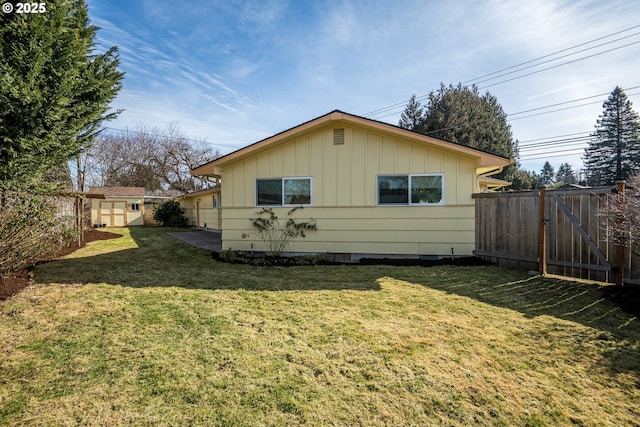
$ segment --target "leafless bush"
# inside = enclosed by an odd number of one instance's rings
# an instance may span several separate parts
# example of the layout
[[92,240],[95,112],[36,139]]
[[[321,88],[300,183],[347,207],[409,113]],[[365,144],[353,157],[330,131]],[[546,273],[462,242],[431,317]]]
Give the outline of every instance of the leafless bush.
[[602,225],[611,239],[617,244],[622,246],[640,256],[640,173],[632,177],[626,185],[624,196],[618,195],[608,198],[600,212],[600,216],[602,219]]
[[0,279],[10,272],[19,270],[28,267],[45,258],[54,254],[77,238],[72,216],[61,215],[58,207],[59,199],[53,196],[31,195],[5,192],[0,194]]

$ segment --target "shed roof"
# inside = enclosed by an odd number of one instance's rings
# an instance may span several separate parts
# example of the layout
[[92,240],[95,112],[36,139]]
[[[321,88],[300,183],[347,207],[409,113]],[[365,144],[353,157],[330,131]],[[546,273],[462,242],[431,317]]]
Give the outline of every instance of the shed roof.
[[331,112],[257,142],[197,167],[191,170],[192,175],[203,175],[218,176],[217,168],[229,163],[242,159],[273,144],[281,143],[295,137],[301,133],[307,132],[333,122],[338,126],[343,122],[375,129],[379,131],[399,135],[417,141],[477,158],[481,167],[496,167],[500,168],[511,164],[514,160],[456,143],[428,136],[390,124],[343,112],[337,109]]
[[142,198],[145,196],[145,191],[144,187],[90,187],[89,192],[88,190],[87,195],[90,199],[92,196],[115,197]]

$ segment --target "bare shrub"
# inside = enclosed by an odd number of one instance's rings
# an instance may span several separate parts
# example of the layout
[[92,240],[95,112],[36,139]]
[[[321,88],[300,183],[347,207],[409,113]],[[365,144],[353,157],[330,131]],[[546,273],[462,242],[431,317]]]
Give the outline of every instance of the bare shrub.
[[640,256],[640,172],[632,177],[626,185],[623,201],[620,194],[612,197],[608,197],[599,214],[602,219],[602,227],[606,232],[609,238],[617,244],[623,246],[627,249]]
[[253,225],[258,231],[259,236],[265,243],[271,256],[279,257],[288,249],[292,240],[298,237],[306,238],[305,230],[310,231],[318,230],[314,218],[308,221],[297,221],[291,217],[297,210],[302,209],[302,207],[296,207],[287,212],[287,220],[283,225],[272,208],[264,208],[257,212],[258,217],[251,220]]
[[10,272],[26,268],[54,254],[77,239],[77,232],[74,226],[74,217],[60,214],[58,208],[59,199],[53,196],[33,195],[5,192],[0,195],[0,279]]

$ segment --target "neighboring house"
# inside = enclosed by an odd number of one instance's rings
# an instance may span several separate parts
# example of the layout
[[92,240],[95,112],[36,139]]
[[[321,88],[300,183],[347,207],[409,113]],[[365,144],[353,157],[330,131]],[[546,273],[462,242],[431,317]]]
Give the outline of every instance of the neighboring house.
[[292,207],[303,206],[294,216],[300,219],[315,218],[318,230],[309,232],[305,239],[297,239],[289,250],[298,252],[341,254],[339,258],[355,260],[364,256],[398,256],[402,257],[472,255],[474,248],[475,209],[472,194],[480,191],[482,186],[498,186],[497,182],[488,183],[486,177],[501,172],[512,160],[475,149],[420,134],[391,125],[342,112],[336,110],[193,169],[191,174],[221,179],[221,224],[223,249],[263,251],[265,247],[250,221],[262,207],[274,208],[278,216],[286,221],[287,213]]
[[145,225],[143,220],[145,189],[142,187],[91,187],[87,193],[87,197],[91,202],[91,224],[95,227],[119,227],[141,225]]
[[185,215],[190,221],[191,225],[199,228],[220,230],[222,222],[220,198],[221,188],[216,186],[215,188],[207,189],[187,194],[179,198],[181,204],[185,210]]

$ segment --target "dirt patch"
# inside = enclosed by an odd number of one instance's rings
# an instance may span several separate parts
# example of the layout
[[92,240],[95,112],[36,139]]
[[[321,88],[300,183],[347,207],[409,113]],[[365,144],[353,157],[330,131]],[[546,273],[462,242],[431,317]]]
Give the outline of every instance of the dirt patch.
[[[6,300],[29,285],[30,273],[31,269],[25,269],[19,271],[13,272],[0,279],[0,301]],[[74,252],[88,243],[93,241],[108,240],[122,237],[120,234],[89,229],[84,232],[84,240],[81,245],[76,242],[64,248],[44,261],[49,261],[54,260]]]

